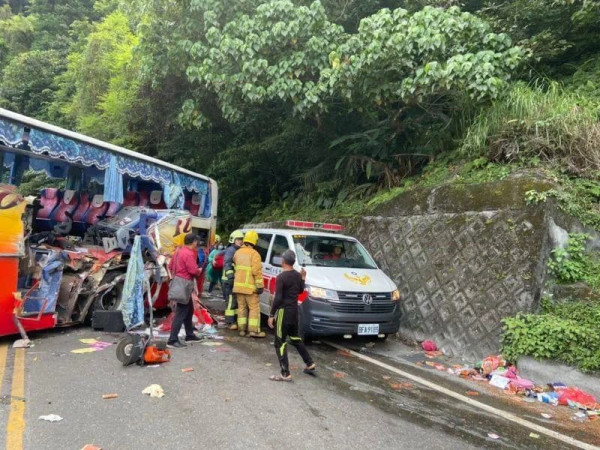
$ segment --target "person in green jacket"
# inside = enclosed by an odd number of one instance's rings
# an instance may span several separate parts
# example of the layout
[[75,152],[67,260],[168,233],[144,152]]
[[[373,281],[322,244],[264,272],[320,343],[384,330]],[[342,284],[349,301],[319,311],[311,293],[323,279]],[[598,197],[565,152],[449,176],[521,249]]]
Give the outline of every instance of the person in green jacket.
[[208,262],[206,275],[209,282],[208,294],[212,294],[212,292],[216,284],[219,283],[222,291],[222,281],[221,281],[223,269],[223,255],[224,249],[222,244],[219,244],[216,248],[211,251],[208,258]]

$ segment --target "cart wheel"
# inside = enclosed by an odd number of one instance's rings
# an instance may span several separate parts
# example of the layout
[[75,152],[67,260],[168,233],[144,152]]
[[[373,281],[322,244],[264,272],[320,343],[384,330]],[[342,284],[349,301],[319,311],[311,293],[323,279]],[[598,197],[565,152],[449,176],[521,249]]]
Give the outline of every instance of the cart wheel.
[[116,348],[116,355],[118,359],[121,363],[124,363],[130,359],[132,351],[134,344],[134,339],[132,335],[128,334],[120,340]]

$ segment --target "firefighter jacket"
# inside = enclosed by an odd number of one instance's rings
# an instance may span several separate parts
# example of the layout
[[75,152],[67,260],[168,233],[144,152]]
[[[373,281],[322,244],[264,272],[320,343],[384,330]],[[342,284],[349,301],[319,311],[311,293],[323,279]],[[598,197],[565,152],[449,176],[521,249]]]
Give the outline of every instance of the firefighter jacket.
[[234,266],[233,259],[234,255],[239,248],[234,245],[235,244],[231,244],[225,249],[224,260],[224,264],[223,268],[222,281],[227,282],[233,284],[234,275],[234,271],[235,267]]
[[236,251],[233,260],[235,270],[233,292],[236,293],[249,295],[255,293],[259,289],[265,288],[262,273],[262,267],[261,258],[258,252],[250,245],[244,245]]

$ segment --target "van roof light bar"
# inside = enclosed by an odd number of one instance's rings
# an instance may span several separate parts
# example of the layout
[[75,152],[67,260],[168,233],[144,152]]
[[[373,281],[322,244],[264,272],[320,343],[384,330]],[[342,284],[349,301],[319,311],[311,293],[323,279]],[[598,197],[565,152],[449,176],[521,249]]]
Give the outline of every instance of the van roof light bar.
[[314,222],[293,220],[287,220],[285,224],[290,228],[294,228],[311,230],[332,231],[338,232],[343,230],[344,229],[343,225],[338,224]]

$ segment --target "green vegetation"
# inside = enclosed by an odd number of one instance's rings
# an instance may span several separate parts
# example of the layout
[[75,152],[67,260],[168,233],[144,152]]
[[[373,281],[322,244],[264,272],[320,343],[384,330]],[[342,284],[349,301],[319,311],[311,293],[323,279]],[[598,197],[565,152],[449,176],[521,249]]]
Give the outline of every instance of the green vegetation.
[[600,318],[600,301],[583,301],[563,303],[556,303],[546,300],[544,311],[540,314],[522,314],[515,317],[504,319],[504,332],[502,338],[502,347],[503,355],[508,359],[514,361],[520,356],[529,355],[538,358],[554,358],[579,367],[585,371],[600,371],[600,335],[598,331],[598,322]]

